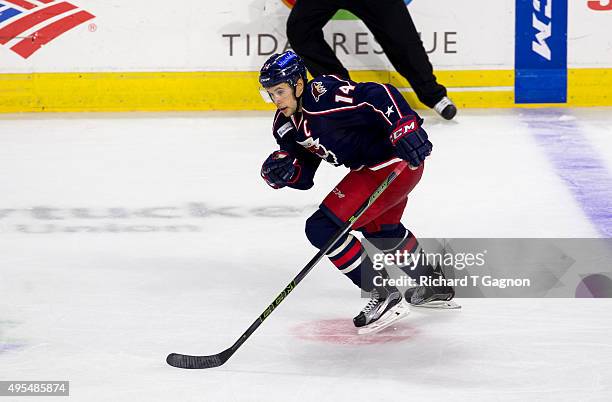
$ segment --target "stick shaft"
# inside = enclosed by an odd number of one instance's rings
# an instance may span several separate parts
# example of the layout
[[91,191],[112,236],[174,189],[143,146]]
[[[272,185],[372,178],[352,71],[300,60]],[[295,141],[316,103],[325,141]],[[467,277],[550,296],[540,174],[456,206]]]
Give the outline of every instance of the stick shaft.
[[238,349],[257,329],[263,322],[316,265],[344,235],[350,231],[353,225],[378,198],[407,166],[407,162],[401,161],[395,168],[368,198],[340,228],[295,277],[240,337],[231,347],[215,355],[205,356],[193,356],[173,353],[167,357],[167,361],[171,366],[182,368],[197,369],[217,367],[225,363]]
[[407,166],[407,162],[402,161],[394,169],[368,198],[328,241],[295,277],[276,298],[262,313],[230,348],[231,352],[230,356],[238,349],[263,322],[316,265],[330,250],[337,241],[351,230],[352,225],[357,221],[388,187]]

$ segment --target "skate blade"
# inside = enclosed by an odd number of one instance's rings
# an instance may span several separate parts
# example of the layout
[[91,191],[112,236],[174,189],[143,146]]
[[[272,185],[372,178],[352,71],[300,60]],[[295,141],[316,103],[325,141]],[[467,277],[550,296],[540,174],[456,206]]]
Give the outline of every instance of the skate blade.
[[403,301],[391,309],[386,313],[378,320],[371,324],[365,326],[358,329],[358,334],[361,335],[371,334],[379,332],[395,323],[401,319],[407,316],[410,312],[410,308],[408,304]]
[[417,305],[411,304],[412,307],[424,308],[435,309],[461,309],[462,306],[451,300],[452,301],[432,301]]

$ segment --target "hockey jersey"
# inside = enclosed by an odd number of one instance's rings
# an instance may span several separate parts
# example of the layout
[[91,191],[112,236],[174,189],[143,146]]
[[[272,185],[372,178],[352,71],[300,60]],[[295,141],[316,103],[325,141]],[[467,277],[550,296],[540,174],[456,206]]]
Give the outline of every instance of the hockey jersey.
[[378,164],[394,157],[393,147],[389,139],[390,130],[401,117],[414,116],[420,121],[420,117],[412,110],[396,88],[390,85],[370,82],[358,83],[332,75],[324,75],[307,82],[302,98],[302,111],[288,118],[277,110],[273,125],[273,134],[280,148],[297,159],[301,167],[300,179],[288,186],[300,189],[312,188],[314,175],[321,161],[324,160],[335,166],[343,165],[351,169],[358,169]]

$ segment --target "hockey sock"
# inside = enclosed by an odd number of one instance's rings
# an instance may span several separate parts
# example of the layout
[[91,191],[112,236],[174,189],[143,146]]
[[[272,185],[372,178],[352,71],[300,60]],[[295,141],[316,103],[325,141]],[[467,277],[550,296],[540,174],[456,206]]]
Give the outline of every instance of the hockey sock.
[[395,249],[390,251],[392,253],[401,256],[397,259],[400,261],[397,265],[401,270],[412,278],[418,280],[419,277],[424,276],[432,277],[434,273],[433,267],[428,263],[426,255],[415,236],[407,229],[405,231],[405,236]]
[[[375,276],[380,276],[380,272],[374,270],[372,261],[368,256],[361,242],[351,234],[347,234],[342,239],[338,240],[327,254],[333,264],[356,285],[366,292],[372,291]],[[307,237],[313,246],[321,249],[325,244],[338,230],[338,225],[325,214],[321,210],[317,210],[306,222],[305,231]]]
[[344,240],[335,245],[333,249],[327,254],[331,262],[356,285],[366,292],[371,291],[375,281],[373,279],[381,274],[374,269],[372,262],[360,241],[349,233]]
[[434,269],[428,262],[425,254],[415,236],[401,224],[392,229],[373,233],[366,233],[365,236],[371,243],[384,253],[393,255],[394,264],[408,276],[417,281],[422,276],[432,277],[434,273]]

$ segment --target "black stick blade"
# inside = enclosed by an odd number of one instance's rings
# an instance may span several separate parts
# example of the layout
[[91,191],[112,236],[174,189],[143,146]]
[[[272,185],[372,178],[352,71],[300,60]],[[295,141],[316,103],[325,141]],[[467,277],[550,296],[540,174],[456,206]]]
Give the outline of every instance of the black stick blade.
[[172,353],[167,356],[166,362],[170,365],[174,367],[186,369],[201,369],[219,367],[227,361],[227,357],[223,356],[223,352],[215,355],[205,356],[195,356]]

